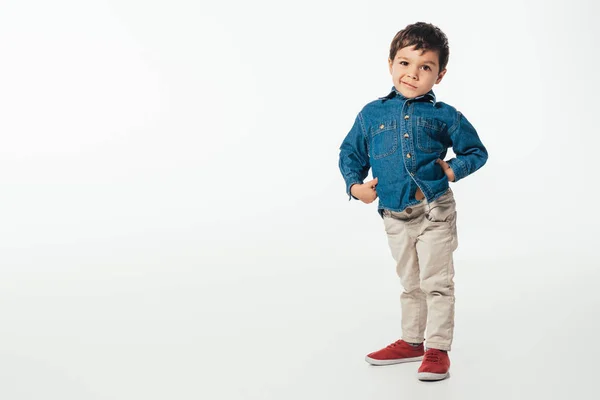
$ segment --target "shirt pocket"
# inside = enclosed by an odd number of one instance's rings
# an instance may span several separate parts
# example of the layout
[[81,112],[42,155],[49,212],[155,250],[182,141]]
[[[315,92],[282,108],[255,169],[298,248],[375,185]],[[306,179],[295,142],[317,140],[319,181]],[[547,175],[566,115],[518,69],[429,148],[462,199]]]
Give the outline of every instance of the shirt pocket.
[[447,147],[443,141],[442,135],[446,128],[446,124],[433,118],[418,117],[416,120],[416,131],[417,145],[420,150],[427,153],[442,153]]
[[398,138],[396,126],[396,121],[384,121],[386,122],[381,122],[371,128],[371,151],[373,159],[379,159],[393,154],[398,149]]

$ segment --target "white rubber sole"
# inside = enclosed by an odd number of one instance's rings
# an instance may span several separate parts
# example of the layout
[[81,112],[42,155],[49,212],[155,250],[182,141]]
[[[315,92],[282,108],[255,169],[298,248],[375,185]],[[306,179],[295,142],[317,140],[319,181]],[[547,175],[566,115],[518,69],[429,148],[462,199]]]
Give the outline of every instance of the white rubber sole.
[[434,373],[422,372],[423,373],[418,373],[418,379],[422,381],[436,381],[445,379],[449,376],[449,372],[448,372],[444,374],[438,374]]
[[367,356],[366,355],[365,360],[365,361],[372,365],[382,366],[385,365],[390,365],[403,363],[410,362],[421,361],[423,358],[423,356],[416,357],[410,358],[395,359],[387,360],[379,360],[371,358]]

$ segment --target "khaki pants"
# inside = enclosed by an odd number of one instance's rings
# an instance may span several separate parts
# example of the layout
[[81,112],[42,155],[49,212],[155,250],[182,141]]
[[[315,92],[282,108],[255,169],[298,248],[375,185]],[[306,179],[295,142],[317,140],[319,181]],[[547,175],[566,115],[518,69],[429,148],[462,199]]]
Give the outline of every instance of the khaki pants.
[[429,204],[425,199],[419,204],[405,209],[401,212],[383,211],[383,219],[392,255],[396,262],[397,272],[404,290],[401,295],[402,325],[402,340],[412,343],[422,343],[426,332],[426,347],[444,350],[450,350],[453,337],[454,323],[454,279],[453,252],[457,247],[456,214],[455,203],[452,191],[448,189],[446,193]]

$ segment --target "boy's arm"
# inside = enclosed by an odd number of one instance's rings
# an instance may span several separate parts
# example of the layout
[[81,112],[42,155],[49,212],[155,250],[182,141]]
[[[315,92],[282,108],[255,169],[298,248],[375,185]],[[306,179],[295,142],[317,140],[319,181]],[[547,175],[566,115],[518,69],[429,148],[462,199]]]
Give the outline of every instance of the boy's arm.
[[461,112],[457,112],[456,119],[453,125],[448,132],[452,142],[452,148],[456,156],[447,162],[454,174],[454,183],[471,174],[483,166],[486,162],[488,158],[488,154],[475,129]]
[[339,167],[346,184],[346,191],[350,199],[353,198],[358,199],[350,193],[352,185],[357,184],[362,184],[367,175],[370,168],[366,135],[361,114],[359,113],[350,131],[347,135],[340,147]]

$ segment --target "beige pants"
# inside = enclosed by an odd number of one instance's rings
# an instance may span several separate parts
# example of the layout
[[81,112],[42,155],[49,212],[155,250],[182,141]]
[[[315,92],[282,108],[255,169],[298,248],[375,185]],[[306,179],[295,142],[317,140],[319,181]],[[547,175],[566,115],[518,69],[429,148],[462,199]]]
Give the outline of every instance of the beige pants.
[[417,205],[407,208],[401,212],[384,211],[383,219],[392,255],[396,262],[398,274],[404,290],[401,295],[402,323],[402,339],[411,343],[422,343],[426,332],[426,347],[444,350],[450,350],[453,337],[454,323],[454,271],[452,254],[457,247],[456,214],[455,203],[452,191],[448,189],[446,193],[431,203],[424,200]]

